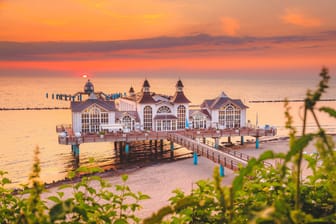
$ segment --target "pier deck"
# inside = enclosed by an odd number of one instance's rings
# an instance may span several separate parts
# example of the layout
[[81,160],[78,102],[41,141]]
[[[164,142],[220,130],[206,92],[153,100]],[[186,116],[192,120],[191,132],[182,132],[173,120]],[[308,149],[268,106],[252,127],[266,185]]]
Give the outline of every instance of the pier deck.
[[[59,144],[70,145],[76,145],[85,143],[100,142],[117,142],[122,141],[127,142],[149,140],[153,140],[168,139],[168,135],[172,133],[182,134],[182,135],[192,139],[201,138],[216,138],[234,136],[248,136],[257,137],[268,136],[272,136],[276,135],[276,129],[271,129],[267,130],[263,129],[243,128],[238,129],[224,129],[220,130],[214,129],[194,129],[178,131],[167,132],[145,131],[133,131],[126,133],[119,132],[115,133],[105,133],[104,135],[94,134],[83,134],[80,136],[76,136],[71,132],[67,132],[67,136],[59,135],[58,138]],[[68,125],[63,127],[57,125],[56,130],[58,132],[64,132],[70,129]]]

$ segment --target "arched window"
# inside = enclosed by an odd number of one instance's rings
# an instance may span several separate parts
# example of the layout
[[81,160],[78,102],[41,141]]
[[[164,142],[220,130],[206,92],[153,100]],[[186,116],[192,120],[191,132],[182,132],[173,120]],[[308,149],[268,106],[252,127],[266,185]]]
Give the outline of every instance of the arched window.
[[186,118],[186,110],[185,106],[181,105],[179,107],[178,105],[177,112],[177,116],[178,120],[177,125],[177,129],[183,129],[185,128]]
[[171,113],[171,111],[169,107],[165,106],[161,106],[157,111],[158,114],[163,113]]
[[144,130],[151,130],[152,128],[152,108],[150,106],[146,106],[143,111],[144,112],[143,114],[144,126]]
[[200,114],[197,114],[193,116],[193,128],[206,128],[206,118],[205,116]]
[[122,118],[122,122],[125,128],[131,130],[132,130],[132,120],[130,116],[127,115]]
[[93,105],[93,106],[86,109],[82,114],[82,132],[85,133],[95,133],[100,131],[100,124],[108,124],[108,112],[101,109],[95,105]]
[[226,127],[231,128],[235,127],[234,126],[234,118],[235,110],[233,106],[232,105],[228,105],[225,110],[226,114]]
[[235,128],[240,127],[240,123],[241,111],[239,108],[237,108],[231,104],[228,104],[228,105],[219,111],[219,125],[221,125],[225,127],[226,128]]

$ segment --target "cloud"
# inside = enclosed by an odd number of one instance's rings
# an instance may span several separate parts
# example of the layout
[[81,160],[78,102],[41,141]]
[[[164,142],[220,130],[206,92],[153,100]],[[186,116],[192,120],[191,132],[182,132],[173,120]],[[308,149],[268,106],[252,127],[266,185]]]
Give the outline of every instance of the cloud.
[[236,19],[229,17],[224,17],[222,18],[221,19],[222,28],[224,32],[224,33],[230,36],[236,36],[239,29],[240,29],[240,25],[238,21]]
[[321,26],[322,23],[320,19],[308,16],[296,11],[286,10],[285,14],[281,17],[283,22],[285,23],[303,27],[317,27]]
[[321,43],[336,39],[336,31],[329,30],[324,32],[308,36],[301,35],[281,36],[260,37],[246,36],[242,37],[236,36],[215,36],[204,34],[176,37],[158,37],[142,39],[115,41],[98,41],[38,42],[0,42],[0,61],[50,61],[73,60],[90,60],[93,58],[97,60],[125,58],[154,58],[172,58],[202,56],[213,56],[244,52],[262,52],[265,50],[270,50],[276,46],[284,47],[289,46],[314,46]]

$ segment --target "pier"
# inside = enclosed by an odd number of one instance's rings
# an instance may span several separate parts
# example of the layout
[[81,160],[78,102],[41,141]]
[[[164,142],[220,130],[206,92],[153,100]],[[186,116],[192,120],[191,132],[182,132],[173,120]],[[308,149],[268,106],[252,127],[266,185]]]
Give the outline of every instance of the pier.
[[[226,93],[222,92],[215,98],[202,100],[204,101],[195,109],[184,93],[184,86],[180,78],[175,84],[175,93],[171,95],[150,92],[150,82],[145,78],[140,92],[136,92],[132,86],[127,93],[110,95],[99,91],[95,92],[93,84],[89,79],[84,86],[83,91],[71,95],[67,94],[57,94],[55,99],[66,100],[71,100],[70,104],[72,119],[72,125],[57,125],[56,130],[59,144],[70,145],[73,154],[79,163],[80,145],[88,143],[113,142],[115,150],[120,162],[131,162],[143,158],[154,160],[164,157],[173,160],[177,156],[176,147],[183,147],[193,154],[194,164],[197,165],[199,155],[207,158],[220,165],[220,174],[224,177],[224,168],[237,170],[247,164],[249,157],[241,153],[240,154],[226,148],[233,145],[231,137],[239,137],[242,146],[247,136],[255,138],[255,148],[259,149],[259,138],[263,136],[273,136],[277,134],[277,129],[268,125],[263,128],[251,128],[250,124],[246,122],[246,111],[248,107],[239,99],[230,98]],[[220,142],[222,138],[228,138],[223,147]],[[209,140],[215,142],[211,145],[207,144]]]
[[[194,164],[197,165],[198,161],[196,156],[202,156],[220,165],[223,172],[224,167],[233,170],[239,170],[240,167],[246,166],[250,157],[236,150],[230,149],[219,144],[219,138],[227,137],[229,142],[231,141],[231,137],[240,137],[241,141],[240,144],[244,144],[244,137],[249,136],[256,138],[256,148],[259,148],[259,138],[263,136],[274,136],[276,133],[276,129],[271,129],[267,130],[263,129],[244,128],[234,129],[222,129],[224,130],[211,129],[185,130],[164,132],[152,131],[134,131],[126,133],[122,132],[110,132],[94,134],[84,134],[80,136],[77,136],[73,134],[71,125],[58,125],[55,130],[59,133],[67,133],[66,137],[61,134],[58,137],[59,144],[67,145],[71,145],[72,151],[75,156],[79,159],[79,148],[80,144],[88,143],[109,142],[114,142],[116,151],[120,158],[120,161],[124,161],[126,156],[130,154],[132,150],[130,150],[132,144],[139,142],[149,141],[151,148],[142,147],[143,153],[144,155],[150,153],[145,151],[151,150],[150,155],[154,149],[155,158],[162,155],[163,141],[170,141],[170,158],[174,160],[174,143],[186,148],[194,154]],[[214,142],[211,146],[206,139],[214,139]],[[268,167],[270,164],[265,163]]]

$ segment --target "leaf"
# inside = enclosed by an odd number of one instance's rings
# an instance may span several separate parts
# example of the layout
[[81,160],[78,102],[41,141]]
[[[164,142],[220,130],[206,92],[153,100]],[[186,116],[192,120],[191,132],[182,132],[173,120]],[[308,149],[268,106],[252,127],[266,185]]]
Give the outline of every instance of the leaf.
[[49,214],[52,222],[53,221],[60,219],[63,219],[64,221],[65,217],[65,213],[63,209],[63,203],[58,203],[60,204],[57,204],[50,209]]
[[319,110],[328,114],[332,117],[336,118],[336,110],[332,108],[328,107],[321,107]]
[[122,179],[125,183],[128,179],[128,175],[124,175],[126,174],[122,175]]
[[51,196],[47,198],[50,199],[48,200],[55,202],[56,203],[60,203],[61,201],[58,197],[54,196]]
[[57,192],[58,195],[61,199],[64,195],[64,192]]
[[64,189],[71,188],[74,186],[70,184],[64,184],[62,185],[57,189],[61,190]]
[[296,155],[304,149],[309,143],[313,138],[314,136],[314,134],[307,134],[303,136],[302,136],[297,139],[295,139],[292,143],[290,147],[290,151],[287,153],[286,158],[286,162],[290,161],[293,156]]

